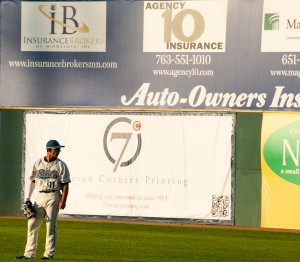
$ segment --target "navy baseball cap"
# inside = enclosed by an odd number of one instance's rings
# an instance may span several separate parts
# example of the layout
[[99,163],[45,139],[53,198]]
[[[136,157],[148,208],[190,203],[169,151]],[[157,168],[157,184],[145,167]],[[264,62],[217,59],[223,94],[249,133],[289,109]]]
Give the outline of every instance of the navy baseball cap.
[[65,147],[65,146],[58,144],[60,143],[56,140],[49,140],[46,145],[47,150],[48,148],[53,149],[59,149],[63,147]]

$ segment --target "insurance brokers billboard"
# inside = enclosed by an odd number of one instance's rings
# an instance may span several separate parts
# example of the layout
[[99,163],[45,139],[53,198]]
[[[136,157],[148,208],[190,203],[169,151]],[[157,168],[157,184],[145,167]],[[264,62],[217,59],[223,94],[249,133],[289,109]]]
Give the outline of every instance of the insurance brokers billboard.
[[1,74],[0,107],[67,107],[120,108],[124,109],[139,108],[148,109],[159,108],[197,110],[251,110],[277,110],[294,111],[300,108],[300,53],[300,17],[299,13],[300,3],[296,0],[270,0],[238,1],[218,0],[200,1],[106,1],[1,1]]

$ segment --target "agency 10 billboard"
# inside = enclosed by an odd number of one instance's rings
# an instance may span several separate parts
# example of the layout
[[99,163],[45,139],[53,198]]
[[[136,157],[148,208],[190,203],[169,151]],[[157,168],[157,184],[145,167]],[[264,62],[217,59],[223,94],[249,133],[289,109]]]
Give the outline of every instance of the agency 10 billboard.
[[0,107],[68,107],[117,108],[128,109],[137,108],[150,109],[159,108],[197,110],[274,110],[297,111],[300,106],[300,17],[299,13],[300,5],[299,0],[268,0],[238,1],[218,0],[200,1],[105,1],[1,1],[1,74]]

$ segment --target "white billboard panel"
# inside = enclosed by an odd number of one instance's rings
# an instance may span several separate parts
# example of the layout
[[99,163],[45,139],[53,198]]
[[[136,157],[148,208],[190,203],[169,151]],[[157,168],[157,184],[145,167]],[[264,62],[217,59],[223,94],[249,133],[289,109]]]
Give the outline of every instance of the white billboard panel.
[[262,33],[261,48],[262,52],[300,52],[300,35],[299,31],[300,23],[300,18],[299,14],[300,2],[296,0],[289,0],[285,1],[275,0],[264,0],[263,13]]
[[49,139],[57,139],[61,144],[65,145],[59,157],[68,164],[71,174],[70,190],[67,207],[61,214],[78,215],[113,216],[163,218],[219,220],[230,221],[232,217],[232,139],[234,118],[233,114],[126,114],[117,113],[103,114],[98,113],[90,114],[79,113],[59,114],[34,113],[26,112],[25,132],[25,182],[28,183],[28,177],[35,160],[46,154],[45,144]]
[[161,2],[147,1],[144,2],[144,19],[143,52],[225,52],[227,15],[227,10],[228,0],[214,0],[212,1],[184,1],[180,2],[170,1],[159,1]]
[[106,2],[22,2],[21,39],[21,51],[36,51],[55,52],[59,51],[68,52],[106,52]]

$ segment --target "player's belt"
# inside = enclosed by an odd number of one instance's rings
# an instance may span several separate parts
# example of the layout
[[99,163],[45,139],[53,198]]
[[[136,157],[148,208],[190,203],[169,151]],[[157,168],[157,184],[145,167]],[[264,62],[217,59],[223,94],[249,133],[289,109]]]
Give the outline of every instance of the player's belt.
[[52,193],[57,191],[54,190],[50,190],[52,191],[38,191],[41,193]]

